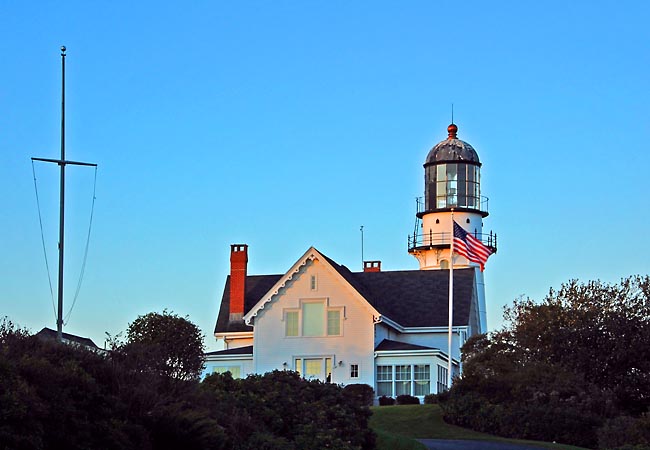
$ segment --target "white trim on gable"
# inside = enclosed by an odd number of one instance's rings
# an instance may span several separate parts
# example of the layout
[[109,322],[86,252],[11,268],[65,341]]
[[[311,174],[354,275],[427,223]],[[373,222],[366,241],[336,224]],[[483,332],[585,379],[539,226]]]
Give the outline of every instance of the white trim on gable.
[[265,308],[267,303],[271,303],[273,299],[300,270],[304,266],[310,261],[317,260],[335,277],[350,288],[355,298],[359,301],[371,312],[374,322],[377,323],[381,320],[381,314],[337,271],[321,253],[312,246],[305,253],[276,283],[251,309],[243,318],[246,325],[251,325],[257,315]]

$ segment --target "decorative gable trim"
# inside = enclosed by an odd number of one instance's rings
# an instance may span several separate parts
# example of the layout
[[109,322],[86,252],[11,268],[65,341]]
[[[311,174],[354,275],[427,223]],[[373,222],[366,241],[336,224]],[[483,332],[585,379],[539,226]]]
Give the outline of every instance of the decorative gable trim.
[[330,272],[342,282],[351,288],[358,297],[366,306],[372,314],[374,323],[379,323],[381,320],[381,314],[373,307],[370,304],[347,280],[340,275],[336,269],[332,267],[328,260],[312,246],[307,251],[290,269],[256,304],[243,318],[246,325],[251,325],[255,318],[273,299],[294,277],[308,262],[317,260],[330,270]]

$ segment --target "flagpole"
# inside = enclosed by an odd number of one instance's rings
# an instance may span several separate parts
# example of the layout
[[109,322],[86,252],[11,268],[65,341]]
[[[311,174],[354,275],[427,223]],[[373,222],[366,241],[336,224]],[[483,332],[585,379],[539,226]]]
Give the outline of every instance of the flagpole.
[[448,364],[447,387],[450,390],[452,381],[452,337],[453,315],[453,263],[454,241],[454,226],[453,207],[451,213],[451,224],[450,247],[449,293],[448,316]]

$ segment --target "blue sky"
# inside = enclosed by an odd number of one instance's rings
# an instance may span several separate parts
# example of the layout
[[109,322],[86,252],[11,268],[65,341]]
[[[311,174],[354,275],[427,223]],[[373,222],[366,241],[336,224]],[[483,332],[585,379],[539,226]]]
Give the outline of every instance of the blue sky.
[[[140,314],[167,309],[188,317],[203,329],[209,349],[232,243],[248,243],[250,274],[284,273],[310,245],[356,271],[361,267],[360,225],[365,227],[365,259],[380,259],[384,270],[417,269],[417,263],[405,249],[415,221],[415,197],[423,195],[423,162],[430,148],[445,137],[453,102],[460,138],[473,145],[482,160],[482,193],[490,198],[490,214],[483,223],[499,235],[499,252],[489,260],[485,274],[490,328],[500,327],[503,305],[522,295],[537,299],[569,279],[617,281],[623,276],[650,273],[650,240],[645,236],[650,217],[648,180],[650,129],[649,3],[643,1],[507,2],[342,2],[35,2],[5,1],[0,4],[0,108],[0,190],[0,313],[33,330],[56,326],[41,243],[30,157],[60,157],[60,45],[66,45],[66,158],[99,164],[92,235],[83,285],[65,331],[89,337],[102,346],[105,333],[118,334]],[[67,173],[66,258],[66,315],[77,284],[89,220],[94,170],[70,166]],[[58,228],[58,167],[51,164],[35,164],[48,255],[55,295]]]

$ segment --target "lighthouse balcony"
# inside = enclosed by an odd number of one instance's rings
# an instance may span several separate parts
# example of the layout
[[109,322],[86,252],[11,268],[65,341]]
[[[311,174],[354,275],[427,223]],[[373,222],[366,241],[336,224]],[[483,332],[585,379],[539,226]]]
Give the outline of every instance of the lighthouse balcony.
[[488,210],[489,202],[489,198],[485,196],[474,196],[459,194],[452,192],[445,195],[432,196],[427,198],[421,197],[416,198],[417,211],[416,214],[418,218],[422,218],[425,214],[436,212],[448,212],[452,210],[462,212],[471,212],[479,214],[483,217],[487,217],[489,214]]
[[[429,231],[431,232],[420,234],[415,234],[408,236],[408,249],[409,253],[422,250],[427,250],[437,248],[450,248],[452,237],[451,231],[447,232],[436,233]],[[480,241],[486,246],[491,249],[493,253],[497,253],[497,237],[496,233],[491,232],[489,233],[469,233],[474,237]]]

